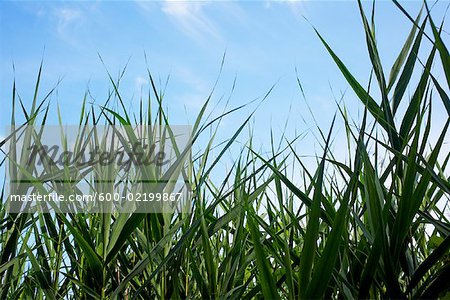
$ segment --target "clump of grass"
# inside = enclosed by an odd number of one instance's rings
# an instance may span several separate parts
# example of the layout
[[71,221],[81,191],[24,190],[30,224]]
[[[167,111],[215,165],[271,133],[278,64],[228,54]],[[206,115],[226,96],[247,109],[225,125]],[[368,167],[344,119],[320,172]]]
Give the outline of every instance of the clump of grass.
[[[192,213],[152,214],[54,214],[8,213],[3,205],[0,211],[0,290],[1,298],[92,298],[96,299],[207,298],[247,299],[264,297],[270,299],[325,298],[435,298],[442,296],[450,290],[450,225],[444,209],[448,209],[450,182],[446,171],[450,155],[443,150],[450,118],[439,132],[437,141],[430,145],[432,106],[441,101],[450,116],[450,56],[426,4],[422,13],[414,19],[395,1],[412,23],[412,29],[388,76],[383,69],[375,37],[375,25],[369,21],[359,3],[377,93],[362,86],[316,30],[318,36],[364,107],[364,115],[360,124],[353,124],[344,107],[338,106],[339,117],[344,121],[349,146],[349,163],[337,160],[330,149],[333,124],[328,133],[321,131],[324,150],[315,169],[306,168],[289,141],[284,147],[273,145],[271,156],[264,155],[253,149],[251,137],[222,180],[212,180],[209,176],[248,124],[251,115],[225,143],[217,143],[213,138],[193,156],[194,164],[185,173],[192,184]],[[118,123],[126,124],[171,125],[163,106],[164,99],[148,72],[153,94],[145,101],[141,101],[137,115],[126,110],[116,81],[109,76],[113,90],[101,108],[83,106],[79,124]],[[45,124],[48,111],[47,97],[39,102],[40,68],[31,109],[26,111],[13,86],[11,125],[16,126],[17,104],[22,106],[27,125]],[[235,108],[209,121],[204,115],[212,97],[208,97],[193,125],[193,144],[207,130],[217,131],[219,122]],[[1,164],[9,164],[9,172],[20,174],[27,153],[17,153],[14,142],[17,136],[11,134],[7,158]],[[418,60],[418,52],[425,40],[431,42],[432,48],[425,62]],[[433,74],[433,66],[439,60],[446,78],[440,81]],[[303,181],[302,185],[295,183],[286,170],[293,165]],[[18,187],[24,191],[43,187],[38,183],[28,183]],[[421,73],[418,83],[412,80],[414,69]],[[30,140],[37,136],[32,130],[27,133]],[[9,197],[2,188],[2,203]],[[111,110],[113,101],[122,109]],[[399,109],[404,102],[406,111]]]

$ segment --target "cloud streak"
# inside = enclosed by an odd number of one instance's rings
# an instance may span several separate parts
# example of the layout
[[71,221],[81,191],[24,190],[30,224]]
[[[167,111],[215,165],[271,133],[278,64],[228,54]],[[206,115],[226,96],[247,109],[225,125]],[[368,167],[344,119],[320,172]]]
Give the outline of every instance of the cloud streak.
[[212,20],[205,14],[204,8],[208,5],[208,1],[181,1],[165,0],[162,5],[162,10],[178,28],[178,29],[191,38],[198,41],[204,40],[212,38],[218,40],[222,39],[216,26]]
[[306,5],[305,0],[280,0],[276,1],[268,0],[264,2],[264,6],[267,10],[268,9],[272,8],[272,5],[275,4],[287,5],[287,6],[292,13],[297,17],[302,17],[306,15]]
[[66,8],[59,8],[61,9],[56,9],[54,13],[57,18],[57,32],[60,34],[64,34],[67,29],[76,27],[76,26],[82,22],[83,22],[84,16],[80,9]]

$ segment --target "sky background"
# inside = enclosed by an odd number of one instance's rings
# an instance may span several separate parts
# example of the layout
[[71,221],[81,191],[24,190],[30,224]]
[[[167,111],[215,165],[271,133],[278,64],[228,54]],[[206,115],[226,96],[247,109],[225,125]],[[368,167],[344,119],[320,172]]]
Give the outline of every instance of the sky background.
[[[50,1],[2,1],[0,5],[0,126],[9,124],[11,112],[11,98],[12,84],[15,77],[18,92],[25,104],[30,105],[40,60],[44,61],[40,96],[44,96],[62,78],[57,90],[52,99],[52,113],[48,123],[57,123],[55,111],[58,102],[65,124],[77,124],[83,97],[87,88],[91,91],[89,101],[99,106],[105,102],[109,86],[106,68],[114,76],[129,62],[121,87],[122,96],[129,106],[136,108],[142,90],[146,91],[149,87],[144,52],[147,56],[148,66],[154,77],[163,81],[170,75],[165,100],[173,124],[191,124],[211,90],[219,73],[222,56],[226,53],[225,64],[212,102],[218,105],[213,113],[220,114],[236,80],[236,86],[230,98],[229,109],[263,97],[274,84],[273,92],[258,108],[252,121],[257,143],[266,145],[271,128],[279,139],[288,119],[287,135],[290,139],[301,133],[305,134],[305,153],[312,154],[321,149],[314,146],[315,122],[327,131],[337,107],[335,101],[345,93],[343,100],[353,118],[357,119],[362,108],[310,25],[315,26],[357,79],[364,83],[368,82],[370,67],[362,25],[357,4],[351,1],[145,1],[76,1],[72,2]],[[376,6],[377,39],[386,74],[388,73],[411,28],[411,22],[389,1],[379,1]],[[221,135],[230,136],[256,106],[256,102],[228,117],[222,123]],[[437,23],[441,21],[449,2],[441,1],[432,9]],[[410,15],[416,16],[421,7],[421,1],[403,2]],[[297,84],[297,73],[314,117],[310,113]],[[445,111],[437,109],[435,118],[445,120]],[[342,121],[338,121],[337,134],[342,131]],[[439,69],[434,73],[439,79],[443,76]],[[364,1],[364,5],[368,10],[372,3]],[[448,33],[444,31],[443,38],[448,42]]]

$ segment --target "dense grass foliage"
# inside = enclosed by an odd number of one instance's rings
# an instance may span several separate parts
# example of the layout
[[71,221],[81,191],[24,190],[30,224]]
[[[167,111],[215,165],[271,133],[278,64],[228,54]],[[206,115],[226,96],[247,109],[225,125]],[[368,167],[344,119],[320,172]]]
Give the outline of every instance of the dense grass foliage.
[[[0,210],[0,298],[18,299],[23,298],[49,299],[70,298],[92,299],[217,298],[243,299],[264,297],[268,299],[327,298],[438,298],[450,291],[450,227],[448,212],[450,185],[447,165],[450,157],[444,147],[448,141],[449,117],[442,128],[433,125],[432,106],[443,106],[450,118],[450,55],[441,37],[441,28],[433,20],[426,5],[419,16],[411,16],[395,2],[411,22],[411,31],[389,74],[384,69],[378,52],[373,14],[369,19],[359,3],[372,68],[371,87],[365,87],[355,78],[321,35],[317,35],[360,101],[364,114],[359,125],[350,119],[344,106],[338,106],[336,118],[344,121],[348,147],[347,160],[338,160],[331,150],[333,130],[320,130],[323,150],[314,169],[306,165],[294,150],[293,141],[271,146],[271,155],[253,149],[251,137],[222,179],[210,176],[247,126],[251,115],[228,140],[221,142],[214,140],[219,122],[238,107],[213,118],[205,118],[212,97],[207,98],[193,125],[194,150],[192,169],[185,171],[192,184],[192,213],[156,214],[44,214],[9,214],[3,205]],[[119,89],[119,81],[110,76],[111,92],[103,107],[83,105],[79,124],[115,123],[128,124],[171,125],[164,108],[165,99],[149,72],[152,89],[147,100],[142,100],[138,112],[127,111]],[[39,91],[40,71],[31,108],[25,107],[13,87],[11,126],[20,126],[16,122],[20,113],[29,125],[45,124],[49,109],[48,96],[42,99]],[[9,164],[9,172],[21,173],[22,168],[10,161],[26,159],[27,153],[17,153],[13,142],[5,150],[6,140],[15,141],[13,135],[0,143],[7,157],[1,165]],[[431,45],[427,60],[422,61],[417,57],[425,42]],[[38,189],[40,183],[28,183],[23,190]],[[211,135],[209,144],[199,144],[200,137]],[[4,187],[1,196],[4,204],[8,196]],[[416,81],[413,72],[420,74]],[[436,69],[443,75],[436,77]]]

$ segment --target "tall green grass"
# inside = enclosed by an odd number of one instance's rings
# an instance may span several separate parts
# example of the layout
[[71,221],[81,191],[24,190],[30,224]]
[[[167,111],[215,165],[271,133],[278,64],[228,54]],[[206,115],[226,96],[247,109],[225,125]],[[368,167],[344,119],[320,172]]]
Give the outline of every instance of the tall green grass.
[[[230,138],[223,142],[214,139],[223,118],[243,107],[238,107],[210,119],[205,115],[213,96],[207,98],[193,125],[194,151],[192,167],[185,171],[192,185],[192,213],[139,214],[56,214],[8,213],[4,204],[9,195],[3,186],[0,214],[0,295],[1,299],[58,298],[90,299],[217,298],[237,299],[260,298],[274,299],[345,298],[442,298],[450,289],[450,226],[448,212],[450,181],[447,170],[450,153],[445,152],[450,114],[450,55],[441,37],[442,31],[432,18],[426,3],[420,16],[411,16],[395,1],[398,7],[411,22],[411,31],[389,73],[385,71],[378,52],[373,14],[368,18],[360,2],[359,4],[373,75],[370,87],[363,87],[317,30],[319,38],[365,109],[362,121],[357,124],[347,114],[345,106],[338,106],[337,118],[344,121],[348,147],[348,160],[338,160],[331,150],[334,122],[329,130],[320,129],[323,149],[315,168],[307,167],[295,150],[294,140],[277,145],[273,141],[270,154],[263,154],[252,147],[252,135],[223,178],[212,178],[211,174],[249,124],[251,114]],[[170,126],[170,119],[164,109],[164,96],[148,72],[152,89],[147,100],[141,100],[138,112],[127,111],[119,89],[119,81],[109,76],[112,91],[102,107],[89,106],[85,100],[80,116],[80,125],[101,123],[163,125]],[[26,109],[13,86],[11,125],[18,127],[17,116],[22,113],[27,125],[45,125],[49,108],[48,96],[40,100],[41,65],[31,107]],[[0,143],[3,150],[8,140],[7,159],[0,164],[8,166],[10,174],[21,174],[28,152],[18,153],[14,142],[17,137],[13,134]],[[433,127],[432,107],[440,105],[445,108],[449,117],[442,128]],[[425,42],[433,45],[425,62],[419,59],[418,54]],[[43,188],[41,183],[24,183],[19,188],[24,191]],[[199,138],[212,132],[208,144],[199,144]],[[27,128],[27,139],[32,142],[37,133]],[[441,67],[445,78],[436,78],[434,70]],[[416,82],[413,76],[414,72],[421,73]],[[302,180],[302,185],[293,180],[293,176]],[[99,173],[116,179],[114,174]],[[431,134],[439,136],[432,142]]]

